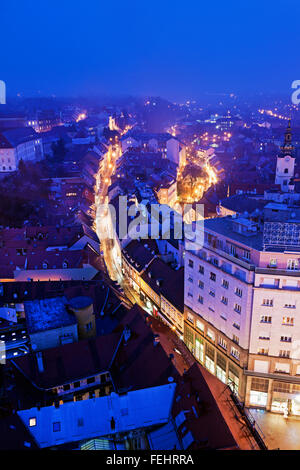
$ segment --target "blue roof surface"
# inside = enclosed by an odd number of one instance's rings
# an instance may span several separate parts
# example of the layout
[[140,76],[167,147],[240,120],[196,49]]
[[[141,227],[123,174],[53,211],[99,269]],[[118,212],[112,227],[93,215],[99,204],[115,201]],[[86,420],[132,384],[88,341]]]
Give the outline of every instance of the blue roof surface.
[[54,297],[56,298],[28,301],[24,302],[27,325],[29,334],[56,328],[72,325],[77,323],[75,316],[67,311],[66,305],[69,303],[65,297]]
[[79,296],[74,298],[73,297],[70,301],[69,299],[69,305],[76,310],[79,309],[83,309],[93,304],[93,300],[88,296]]

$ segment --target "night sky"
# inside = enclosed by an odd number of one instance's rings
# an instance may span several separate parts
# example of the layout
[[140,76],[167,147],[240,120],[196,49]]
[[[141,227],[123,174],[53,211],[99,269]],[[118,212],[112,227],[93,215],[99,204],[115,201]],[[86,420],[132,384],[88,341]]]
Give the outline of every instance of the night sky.
[[8,96],[15,96],[19,91],[26,96],[35,94],[65,96],[114,94],[159,95],[176,100],[199,97],[203,93],[233,92],[237,93],[268,92],[289,93],[292,80],[300,79],[300,0],[229,0],[225,1],[181,0],[114,0],[1,0],[0,13],[0,36],[1,44],[0,79],[6,80]]

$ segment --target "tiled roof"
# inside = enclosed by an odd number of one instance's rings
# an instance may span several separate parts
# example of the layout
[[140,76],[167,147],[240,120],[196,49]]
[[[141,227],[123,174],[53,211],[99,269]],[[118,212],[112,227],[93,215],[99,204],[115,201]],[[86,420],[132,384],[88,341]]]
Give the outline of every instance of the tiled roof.
[[95,375],[99,373],[108,371],[121,336],[121,332],[80,341],[42,351],[42,356],[44,371],[39,373],[37,362],[36,355],[33,353],[17,358],[13,362],[16,366],[24,375],[28,377],[35,386],[44,389],[48,389]]

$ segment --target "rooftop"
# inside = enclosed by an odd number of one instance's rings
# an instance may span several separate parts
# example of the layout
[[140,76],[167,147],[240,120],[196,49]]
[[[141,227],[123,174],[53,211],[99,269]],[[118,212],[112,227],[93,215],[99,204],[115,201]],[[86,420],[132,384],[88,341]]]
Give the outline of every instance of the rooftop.
[[71,325],[77,324],[75,316],[68,311],[66,307],[67,305],[67,299],[64,297],[57,297],[53,298],[40,300],[25,301],[24,304],[28,330],[30,334]]
[[[39,447],[43,448],[99,437],[120,433],[133,431],[139,429],[164,424],[169,420],[176,384],[169,384],[130,392],[125,395],[118,395],[114,392],[109,396],[74,402],[66,403],[57,408],[52,406],[19,411],[18,414],[27,428],[32,434]],[[32,418],[36,419],[36,424],[30,427],[29,423]]]

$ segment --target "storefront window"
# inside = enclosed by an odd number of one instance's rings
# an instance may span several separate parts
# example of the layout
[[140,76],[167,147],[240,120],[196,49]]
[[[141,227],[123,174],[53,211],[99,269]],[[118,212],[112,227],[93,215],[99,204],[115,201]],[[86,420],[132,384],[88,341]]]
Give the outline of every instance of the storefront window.
[[212,373],[215,374],[215,372],[214,361],[207,356],[206,356],[205,360],[205,364],[206,368]]
[[203,363],[204,355],[204,348],[203,341],[201,341],[197,338],[196,337],[195,344],[195,355],[198,360]]
[[216,368],[216,376],[224,383],[226,383],[226,371],[221,368],[221,367],[217,365]]
[[267,405],[267,398],[268,394],[264,392],[255,391],[251,390],[250,393],[250,405],[254,405],[264,407]]

